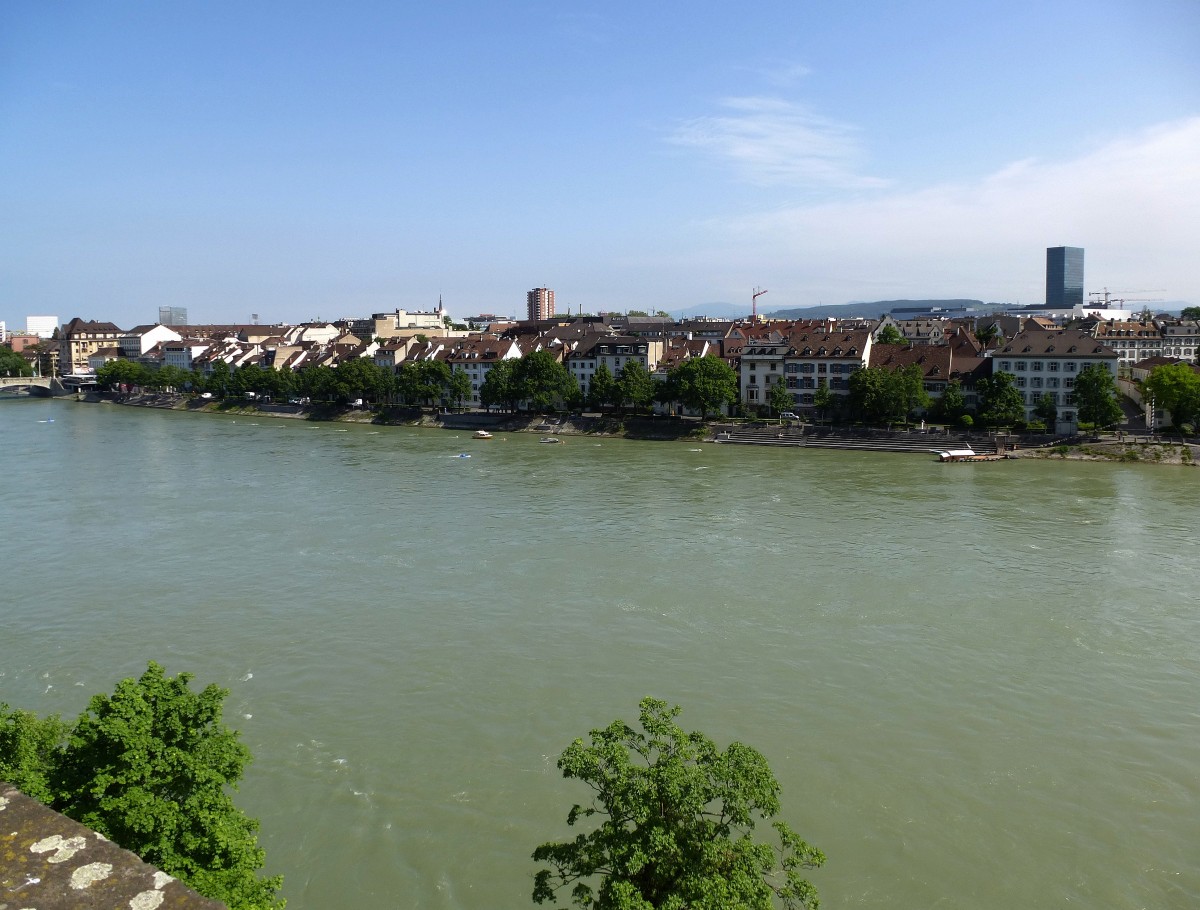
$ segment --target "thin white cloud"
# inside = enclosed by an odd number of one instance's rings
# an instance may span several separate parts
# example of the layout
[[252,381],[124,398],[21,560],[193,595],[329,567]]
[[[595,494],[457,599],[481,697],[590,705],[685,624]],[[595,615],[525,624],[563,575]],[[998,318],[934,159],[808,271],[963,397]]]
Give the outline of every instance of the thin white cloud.
[[1194,262],[1200,243],[1200,117],[1171,123],[1098,147],[1073,160],[1053,162],[1030,159],[1016,162],[977,182],[934,186],[911,192],[878,193],[847,200],[800,206],[710,224],[727,255],[751,263],[749,273],[829,302],[884,297],[941,295],[1038,302],[1044,289],[1044,247],[1062,245],[1085,247],[1087,288],[1164,289],[1157,297],[1200,301],[1200,276]]
[[785,185],[813,189],[866,189],[883,187],[887,182],[859,173],[856,166],[861,154],[852,128],[816,115],[802,106],[781,99],[764,97],[741,97],[724,100],[721,105],[729,113],[691,119],[680,124],[669,138],[674,144],[700,150],[734,167],[740,177],[748,182],[764,186]]

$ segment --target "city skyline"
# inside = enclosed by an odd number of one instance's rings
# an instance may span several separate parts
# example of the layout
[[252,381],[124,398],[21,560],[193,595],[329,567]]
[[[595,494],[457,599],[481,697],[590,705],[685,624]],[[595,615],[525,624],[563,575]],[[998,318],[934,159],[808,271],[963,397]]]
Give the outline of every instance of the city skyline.
[[502,9],[467,1],[424,10],[361,0],[333,10],[316,3],[147,7],[129,0],[99,6],[18,1],[0,9],[0,111],[0,317],[11,327],[42,311],[135,325],[152,321],[159,307],[181,307],[198,323],[279,322],[432,307],[440,295],[456,318],[483,311],[519,315],[529,287],[553,287],[562,311],[704,311],[705,303],[749,304],[753,287],[770,287],[769,310],[884,299],[969,297],[991,302],[1042,303],[1046,248],[1069,244],[1089,251],[1086,291],[1200,303],[1194,252],[1200,241],[1200,85],[1200,6],[1177,0],[989,4],[967,8],[930,0],[870,8],[766,2],[743,10],[710,3],[680,11],[591,5]]

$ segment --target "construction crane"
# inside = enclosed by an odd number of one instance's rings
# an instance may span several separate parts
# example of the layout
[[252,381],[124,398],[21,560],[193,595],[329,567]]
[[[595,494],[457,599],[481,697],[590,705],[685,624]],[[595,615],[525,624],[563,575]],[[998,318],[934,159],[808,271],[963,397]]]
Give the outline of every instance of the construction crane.
[[757,298],[768,292],[768,289],[763,289],[755,287],[752,293],[752,322],[758,322],[756,304]]
[[1154,293],[1165,292],[1165,289],[1145,289],[1123,292],[1110,292],[1108,288],[1104,288],[1100,291],[1088,293],[1093,305],[1101,304],[1105,308],[1110,308],[1110,304],[1118,305],[1128,302],[1162,302],[1162,298],[1139,298],[1115,296],[1119,294]]

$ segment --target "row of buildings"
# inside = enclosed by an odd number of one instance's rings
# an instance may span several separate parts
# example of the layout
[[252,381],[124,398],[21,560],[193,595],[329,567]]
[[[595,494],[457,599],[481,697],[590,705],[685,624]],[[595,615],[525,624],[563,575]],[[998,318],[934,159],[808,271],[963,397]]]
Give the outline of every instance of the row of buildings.
[[349,358],[368,357],[382,369],[397,370],[407,361],[437,359],[466,374],[472,387],[471,405],[479,406],[479,391],[492,364],[538,351],[551,351],[586,392],[601,364],[614,375],[632,361],[659,378],[688,358],[714,356],[726,361],[738,376],[740,403],[750,410],[766,406],[771,386],[782,381],[798,411],[813,408],[822,385],[835,395],[848,395],[850,377],[857,369],[919,367],[930,396],[940,396],[950,381],[959,381],[971,406],[977,379],[1002,371],[1012,374],[1031,414],[1037,400],[1048,393],[1059,408],[1058,430],[1068,433],[1075,425],[1074,377],[1089,365],[1100,364],[1117,376],[1128,376],[1140,362],[1195,361],[1200,349],[1200,328],[1195,321],[1163,316],[1144,321],[1122,322],[1091,317],[1067,326],[1041,317],[997,316],[984,319],[772,320],[676,321],[666,317],[562,317],[491,323],[478,331],[450,331],[443,307],[426,314],[399,310],[366,318],[292,325],[142,325],[126,331],[109,322],[74,319],[61,328],[57,342],[40,345],[44,369],[62,374],[91,374],[111,360],[123,358],[151,365],[210,372],[215,364],[297,370],[312,366],[335,366]]

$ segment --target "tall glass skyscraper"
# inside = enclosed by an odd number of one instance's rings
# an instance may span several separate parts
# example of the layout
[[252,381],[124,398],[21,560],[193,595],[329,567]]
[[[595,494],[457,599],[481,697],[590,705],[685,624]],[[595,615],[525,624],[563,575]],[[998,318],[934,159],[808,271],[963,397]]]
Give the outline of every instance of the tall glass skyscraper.
[[1047,247],[1046,272],[1046,306],[1056,308],[1070,308],[1084,305],[1084,249],[1071,247]]

